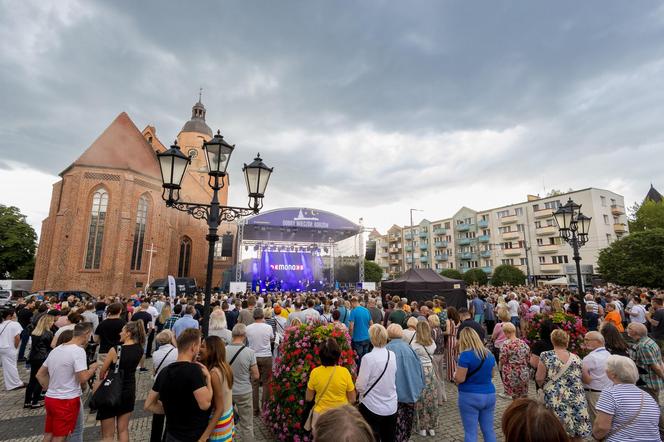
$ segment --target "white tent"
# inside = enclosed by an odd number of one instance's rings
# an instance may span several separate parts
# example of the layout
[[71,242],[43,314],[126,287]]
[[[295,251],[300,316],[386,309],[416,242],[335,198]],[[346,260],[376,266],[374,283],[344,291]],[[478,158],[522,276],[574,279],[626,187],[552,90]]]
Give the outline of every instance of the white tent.
[[568,280],[567,276],[563,276],[552,280],[545,281],[541,281],[542,286],[543,285],[552,286],[567,286],[568,284]]

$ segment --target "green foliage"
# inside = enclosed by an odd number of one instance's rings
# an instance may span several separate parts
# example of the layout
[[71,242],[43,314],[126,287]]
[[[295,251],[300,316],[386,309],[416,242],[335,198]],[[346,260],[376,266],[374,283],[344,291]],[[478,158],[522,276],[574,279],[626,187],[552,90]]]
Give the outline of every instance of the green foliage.
[[657,203],[651,200],[646,200],[640,205],[636,204],[630,209],[631,215],[629,222],[629,228],[630,232],[642,231],[657,228],[664,228],[664,202]]
[[27,223],[26,218],[17,207],[0,205],[0,279],[32,279],[34,271],[34,260],[37,236],[33,228]]
[[642,286],[654,288],[664,288],[664,228],[649,228],[646,230],[633,232],[629,235],[615,242],[600,252],[598,261],[599,271],[605,280],[621,285],[630,286]]
[[493,272],[491,280],[491,284],[495,286],[510,285],[520,285],[524,284],[526,279],[526,275],[519,269],[511,265],[504,264],[496,267]]
[[476,268],[472,268],[474,269],[470,269],[463,274],[463,279],[467,285],[471,285],[475,284],[480,285],[486,285],[488,281],[487,275],[482,269]]
[[382,280],[383,272],[382,268],[379,265],[372,261],[365,260],[365,282],[373,282],[377,283]]
[[455,279],[459,279],[459,280],[463,279],[463,276],[458,270],[454,269],[444,269],[440,271],[440,275],[448,278]]

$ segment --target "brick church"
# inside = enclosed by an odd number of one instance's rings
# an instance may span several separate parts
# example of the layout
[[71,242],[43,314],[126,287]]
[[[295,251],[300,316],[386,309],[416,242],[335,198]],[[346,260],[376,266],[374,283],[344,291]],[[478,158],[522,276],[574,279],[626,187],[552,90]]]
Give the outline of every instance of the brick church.
[[[150,125],[140,131],[124,111],[107,127],[85,152],[60,174],[61,180],[54,184],[48,217],[43,220],[32,290],[84,290],[96,296],[137,293],[153,281],[170,275],[195,278],[198,285],[204,286],[207,262],[207,226],[203,220],[197,220],[189,215],[167,207],[162,199],[161,174],[155,153],[168,150],[157,137],[156,129]],[[200,101],[192,107],[192,115],[177,136],[178,146],[193,159],[182,182],[181,200],[209,203],[212,191],[207,184],[207,167],[202,145],[214,135],[205,120],[206,109]],[[219,241],[214,265],[213,286],[221,285],[224,271],[233,266],[234,258],[222,258]],[[228,180],[219,195],[221,204],[227,204]],[[218,233],[235,232],[235,225],[222,225]]]

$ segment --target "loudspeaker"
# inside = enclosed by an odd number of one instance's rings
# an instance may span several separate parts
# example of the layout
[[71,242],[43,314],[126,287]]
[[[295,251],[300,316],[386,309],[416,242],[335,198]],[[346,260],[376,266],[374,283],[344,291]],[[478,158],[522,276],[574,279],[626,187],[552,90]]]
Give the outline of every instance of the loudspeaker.
[[222,245],[221,256],[224,257],[232,257],[233,255],[233,235],[229,233],[223,235],[221,239]]
[[366,244],[365,260],[373,261],[375,260],[376,252],[376,241],[372,240],[368,240]]

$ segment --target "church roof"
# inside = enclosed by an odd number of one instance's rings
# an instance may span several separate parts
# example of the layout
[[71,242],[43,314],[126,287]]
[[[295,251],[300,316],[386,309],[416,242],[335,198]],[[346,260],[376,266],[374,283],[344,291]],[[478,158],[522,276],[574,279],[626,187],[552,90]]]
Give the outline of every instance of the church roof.
[[661,202],[664,198],[654,187],[651,183],[650,188],[645,198],[645,200],[651,200],[658,203]]
[[210,127],[206,124],[205,117],[206,111],[204,106],[201,102],[199,97],[199,101],[192,107],[192,116],[190,120],[185,123],[181,132],[194,132],[199,133],[206,134],[212,137],[213,133]]
[[140,131],[126,113],[122,112],[115,119],[78,159],[63,171],[62,175],[74,166],[89,166],[129,170],[159,179],[161,179],[160,169],[153,148],[146,140]]

